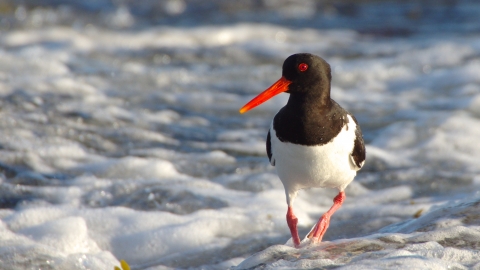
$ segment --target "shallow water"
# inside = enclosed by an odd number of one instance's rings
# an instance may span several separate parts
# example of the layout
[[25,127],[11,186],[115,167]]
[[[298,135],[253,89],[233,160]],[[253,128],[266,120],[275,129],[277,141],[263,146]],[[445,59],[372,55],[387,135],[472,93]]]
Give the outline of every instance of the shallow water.
[[[177,0],[160,2],[71,1],[68,5],[60,1],[11,1],[0,4],[0,172],[0,260],[4,269],[112,269],[123,258],[135,269],[226,269],[230,267],[270,269],[337,267],[344,269],[367,269],[377,267],[480,269],[477,261],[479,229],[480,145],[480,38],[477,20],[480,4],[473,1],[459,1],[448,4],[423,5],[415,3],[377,2],[330,4],[304,1],[302,5],[267,1],[227,4],[221,1],[202,2]],[[367,145],[367,163],[347,190],[347,201],[334,217],[322,244],[310,245],[307,240],[299,251],[288,247],[289,232],[285,220],[286,207],[283,187],[266,157],[264,140],[270,121],[289,96],[281,95],[242,116],[237,112],[241,106],[280,77],[282,60],[295,52],[310,52],[326,58],[333,70],[332,97],[359,119]],[[294,204],[302,236],[307,233],[319,217],[330,207],[336,190],[313,189],[302,191]]]

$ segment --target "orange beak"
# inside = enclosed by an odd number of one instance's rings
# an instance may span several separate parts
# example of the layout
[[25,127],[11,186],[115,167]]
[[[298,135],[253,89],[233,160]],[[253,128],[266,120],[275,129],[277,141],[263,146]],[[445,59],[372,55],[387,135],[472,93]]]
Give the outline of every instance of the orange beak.
[[240,109],[240,113],[242,114],[254,108],[268,100],[274,96],[288,90],[288,87],[291,83],[292,82],[286,79],[282,76],[280,79],[267,89],[261,93],[245,105]]

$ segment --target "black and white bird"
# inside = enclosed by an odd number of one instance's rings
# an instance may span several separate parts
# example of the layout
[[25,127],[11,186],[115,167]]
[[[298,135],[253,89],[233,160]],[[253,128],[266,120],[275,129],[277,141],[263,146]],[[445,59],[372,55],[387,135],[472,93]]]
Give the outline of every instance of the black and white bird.
[[275,116],[272,122],[267,136],[266,149],[271,165],[275,166],[279,177],[285,189],[288,208],[286,217],[294,245],[299,248],[300,240],[297,228],[298,220],[293,212],[292,204],[299,190],[312,187],[337,188],[340,192],[334,199],[334,204],[319,220],[316,225],[307,236],[314,242],[321,242],[330,222],[330,218],[341,206],[345,198],[345,189],[352,181],[364,164],[366,152],[361,130],[354,116],[344,109],[330,97],[331,81],[331,67],[323,58],[307,53],[290,55],[283,63],[282,76],[279,80],[240,109],[241,114],[261,104],[276,95],[285,92],[290,94],[288,102]]

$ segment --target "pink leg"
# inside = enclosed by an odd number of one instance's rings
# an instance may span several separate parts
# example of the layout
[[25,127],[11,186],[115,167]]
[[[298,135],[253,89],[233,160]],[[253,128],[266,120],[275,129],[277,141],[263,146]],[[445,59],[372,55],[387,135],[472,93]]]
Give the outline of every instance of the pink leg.
[[288,209],[286,217],[287,221],[291,234],[294,245],[294,246],[298,248],[300,244],[300,240],[299,235],[297,229],[298,218],[294,215],[292,207],[289,206]]
[[334,203],[332,207],[320,218],[315,227],[310,233],[307,237],[309,238],[313,238],[312,241],[315,242],[321,242],[322,239],[325,233],[329,226],[330,221],[330,217],[340,208],[346,196],[344,191],[341,191],[334,199],[333,201]]

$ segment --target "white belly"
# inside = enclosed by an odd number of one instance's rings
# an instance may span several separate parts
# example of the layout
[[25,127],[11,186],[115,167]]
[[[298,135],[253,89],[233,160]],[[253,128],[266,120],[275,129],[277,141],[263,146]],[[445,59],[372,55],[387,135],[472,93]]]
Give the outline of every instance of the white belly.
[[281,142],[277,137],[272,123],[270,130],[271,136],[272,155],[278,175],[284,186],[288,196],[295,196],[296,192],[301,189],[313,187],[320,187],[337,188],[342,191],[354,178],[358,169],[352,161],[351,154],[354,147],[355,133],[356,125],[352,118],[348,115],[348,123],[334,139],[325,145],[315,146],[305,146]]

